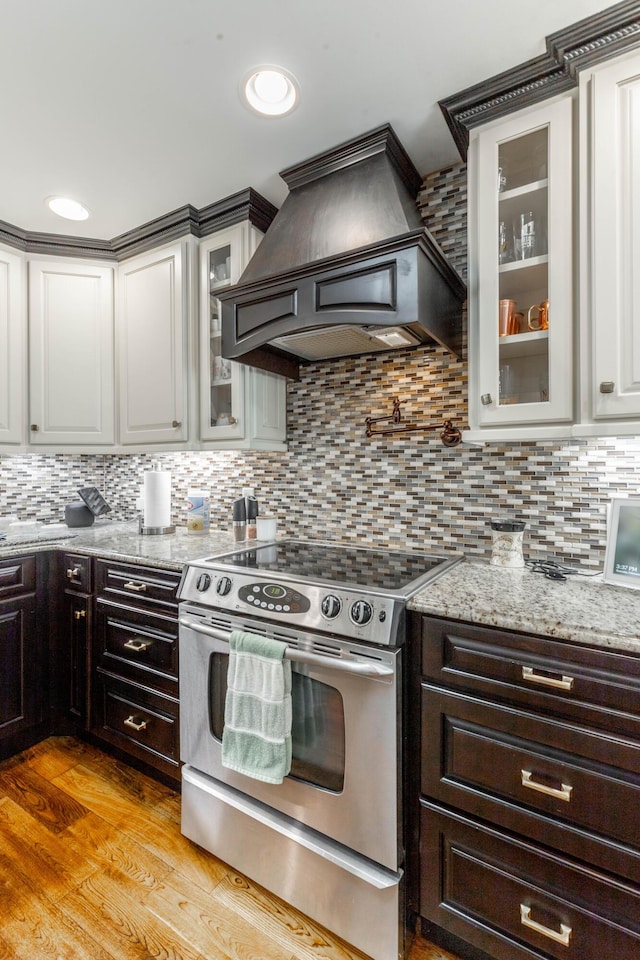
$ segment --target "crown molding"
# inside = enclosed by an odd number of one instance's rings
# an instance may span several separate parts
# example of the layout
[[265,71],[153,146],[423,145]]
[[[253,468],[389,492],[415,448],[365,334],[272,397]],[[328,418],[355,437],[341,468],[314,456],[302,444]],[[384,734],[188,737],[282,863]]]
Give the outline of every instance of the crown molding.
[[29,254],[51,254],[59,256],[120,261],[185,236],[190,235],[201,238],[233,224],[248,220],[264,233],[277,213],[277,208],[252,188],[248,188],[229,197],[211,204],[199,210],[191,205],[186,205],[110,240],[101,240],[57,234],[27,231],[0,220],[0,242]]
[[547,53],[442,100],[439,104],[463,160],[466,160],[470,129],[479,124],[496,119],[517,109],[534,104],[576,86],[580,71],[634,47],[640,46],[640,2],[636,0],[625,0],[605,10],[546,37]]

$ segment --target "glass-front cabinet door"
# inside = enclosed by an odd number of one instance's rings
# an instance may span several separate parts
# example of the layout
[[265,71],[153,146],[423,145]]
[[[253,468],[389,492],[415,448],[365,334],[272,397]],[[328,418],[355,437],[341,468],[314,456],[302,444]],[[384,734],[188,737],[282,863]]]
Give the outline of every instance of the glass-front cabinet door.
[[535,425],[570,423],[573,411],[572,200],[572,101],[569,97],[486,126],[473,133],[469,157],[470,319],[470,426],[486,434],[486,427],[529,425],[518,434],[535,436]]
[[217,294],[237,281],[244,266],[242,225],[219,232],[200,244],[201,322],[201,439],[223,440],[243,436],[244,369],[239,365],[221,357],[221,310]]
[[208,446],[224,449],[244,448],[267,449],[286,449],[286,386],[283,378],[225,359],[221,354],[221,313],[218,294],[238,281],[247,263],[257,247],[262,235],[250,222],[246,221],[217,232],[200,242],[200,437]]

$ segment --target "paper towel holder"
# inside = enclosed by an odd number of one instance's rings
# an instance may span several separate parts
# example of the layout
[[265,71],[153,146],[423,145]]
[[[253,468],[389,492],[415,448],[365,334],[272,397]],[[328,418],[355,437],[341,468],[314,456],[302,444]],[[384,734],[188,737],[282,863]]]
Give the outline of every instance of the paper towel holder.
[[162,526],[144,526],[144,519],[141,514],[138,519],[138,531],[139,535],[159,535],[174,534],[176,531],[176,525]]

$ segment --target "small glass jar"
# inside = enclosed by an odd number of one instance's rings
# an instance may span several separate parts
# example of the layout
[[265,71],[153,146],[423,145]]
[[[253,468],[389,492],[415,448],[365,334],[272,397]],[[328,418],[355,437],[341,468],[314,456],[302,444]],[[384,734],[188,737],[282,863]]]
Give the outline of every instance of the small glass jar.
[[522,547],[524,530],[526,526],[525,521],[516,520],[508,521],[497,521],[491,521],[492,537],[492,554],[490,563],[497,566],[513,568],[521,568],[525,566]]

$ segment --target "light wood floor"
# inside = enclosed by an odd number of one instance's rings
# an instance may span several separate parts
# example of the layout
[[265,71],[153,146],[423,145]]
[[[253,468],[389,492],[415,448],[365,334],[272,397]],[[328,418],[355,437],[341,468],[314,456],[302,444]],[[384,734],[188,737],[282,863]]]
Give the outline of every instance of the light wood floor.
[[[88,745],[70,738],[52,738],[18,756],[0,763],[0,960],[207,960],[361,960],[363,956],[184,838],[179,829],[180,796]],[[419,939],[412,948],[410,960],[457,960],[452,955]]]

